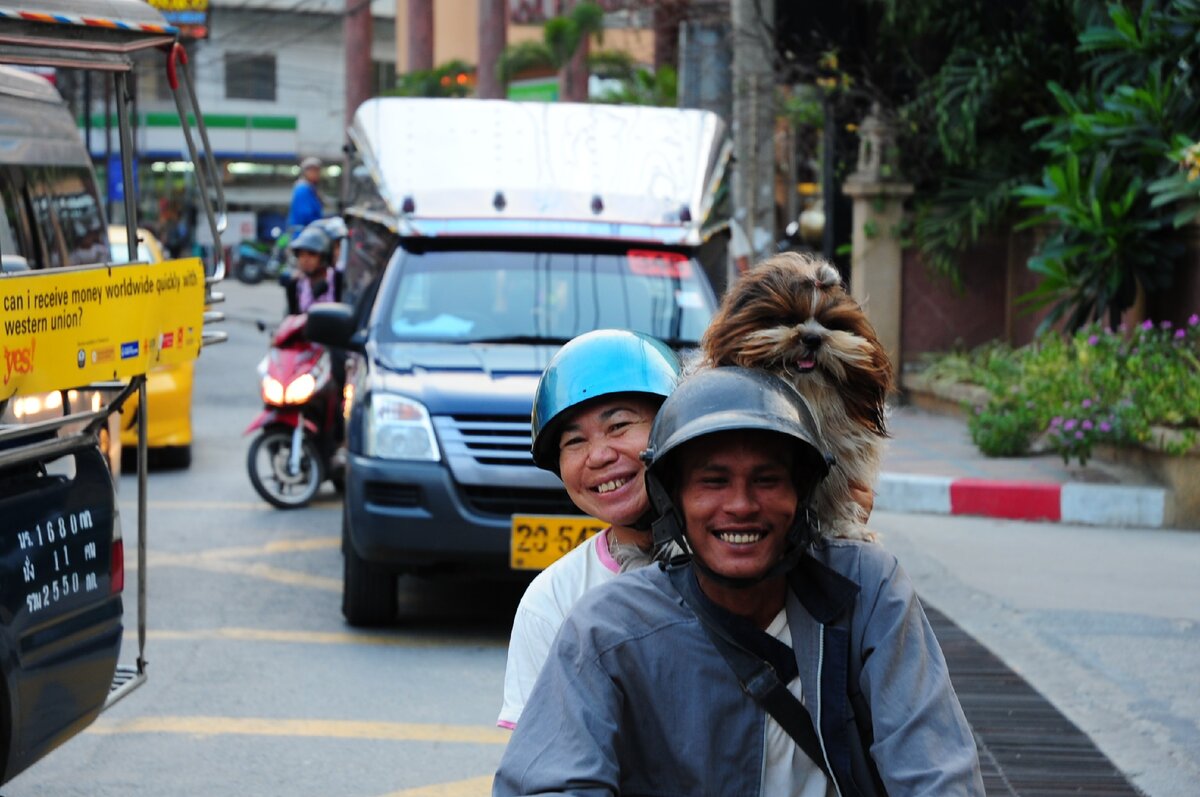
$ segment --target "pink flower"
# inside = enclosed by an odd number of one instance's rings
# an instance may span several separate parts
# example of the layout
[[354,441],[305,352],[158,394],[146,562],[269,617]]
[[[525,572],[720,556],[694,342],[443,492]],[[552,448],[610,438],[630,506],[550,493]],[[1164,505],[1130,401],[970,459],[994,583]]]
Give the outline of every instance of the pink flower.
[[1176,331],[1174,337],[1178,340],[1186,337],[1186,329],[1181,328]]
[[1105,433],[1110,432],[1112,428],[1110,424],[1106,421],[1101,421],[1099,425],[1099,431]]
[[1050,423],[1052,427],[1057,427],[1061,425],[1064,419],[1060,416],[1056,416],[1052,418]]
[[1141,325],[1141,329],[1146,330],[1151,330],[1154,326],[1152,320],[1146,319]]
[[1093,423],[1089,420],[1084,420],[1081,425],[1082,429],[1089,431],[1093,428]]
[[1082,408],[1090,408],[1094,402],[1089,398],[1085,398],[1081,403]]
[[1077,431],[1075,434],[1075,438],[1079,440],[1085,439],[1084,438],[1084,433],[1081,431]]
[[1099,341],[1099,336],[1092,334],[1087,340],[1088,346],[1093,346],[1097,345]]
[[1069,431],[1075,428],[1078,422],[1074,419],[1068,419],[1064,424],[1064,429]]
[[1193,326],[1200,325],[1200,314],[1192,314],[1188,319],[1188,325]]

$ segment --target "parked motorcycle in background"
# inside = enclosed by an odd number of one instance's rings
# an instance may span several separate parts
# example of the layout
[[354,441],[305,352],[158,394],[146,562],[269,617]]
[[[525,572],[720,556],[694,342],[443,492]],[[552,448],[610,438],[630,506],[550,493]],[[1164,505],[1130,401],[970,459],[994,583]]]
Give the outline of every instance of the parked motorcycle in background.
[[266,242],[255,239],[247,239],[240,242],[234,251],[233,260],[234,264],[233,272],[242,283],[254,285],[265,279],[276,280],[288,264],[288,246],[291,236],[283,233],[278,227],[271,231],[274,238],[274,242]]
[[342,396],[330,352],[323,347],[308,340],[305,335],[306,315],[287,316],[273,334],[270,351],[258,366],[264,409],[245,431],[245,435],[258,431],[249,448],[247,462],[251,483],[262,498],[278,508],[298,508],[310,503],[327,477],[340,489],[342,471],[332,465],[339,443]]

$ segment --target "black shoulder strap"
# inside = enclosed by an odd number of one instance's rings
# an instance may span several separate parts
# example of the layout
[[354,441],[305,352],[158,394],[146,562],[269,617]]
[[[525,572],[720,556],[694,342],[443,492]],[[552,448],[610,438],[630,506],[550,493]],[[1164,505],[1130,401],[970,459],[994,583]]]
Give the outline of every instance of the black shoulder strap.
[[[687,567],[669,566],[667,571],[676,589],[696,615],[708,636],[735,674],[743,690],[755,700],[793,739],[805,754],[831,779],[819,740],[808,712],[781,680],[774,666],[739,643],[721,618],[711,612],[703,597],[696,594],[697,586]],[[793,673],[796,669],[793,658],[791,666]]]

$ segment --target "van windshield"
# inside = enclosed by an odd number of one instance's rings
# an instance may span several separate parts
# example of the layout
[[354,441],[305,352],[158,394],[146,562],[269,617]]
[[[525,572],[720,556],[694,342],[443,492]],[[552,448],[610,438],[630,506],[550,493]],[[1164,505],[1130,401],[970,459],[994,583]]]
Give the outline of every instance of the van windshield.
[[634,250],[616,253],[474,251],[407,252],[393,267],[400,269],[377,313],[382,339],[396,341],[503,342],[562,342],[596,328],[622,328],[643,332],[677,345],[696,345],[714,310],[714,298],[699,263],[681,254],[654,250]]

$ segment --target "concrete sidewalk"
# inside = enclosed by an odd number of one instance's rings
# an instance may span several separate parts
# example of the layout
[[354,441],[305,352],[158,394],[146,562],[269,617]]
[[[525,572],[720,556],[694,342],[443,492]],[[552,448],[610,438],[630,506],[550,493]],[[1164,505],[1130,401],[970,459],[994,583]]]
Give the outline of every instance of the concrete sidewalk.
[[936,413],[910,405],[895,407],[888,425],[892,435],[876,490],[875,508],[882,511],[964,515],[1096,525],[1159,528],[1170,522],[1171,493],[1136,468],[1093,459],[1085,466],[1064,464],[1060,456],[1049,454],[1010,458],[993,458],[982,455],[970,439],[965,419],[957,415]]

